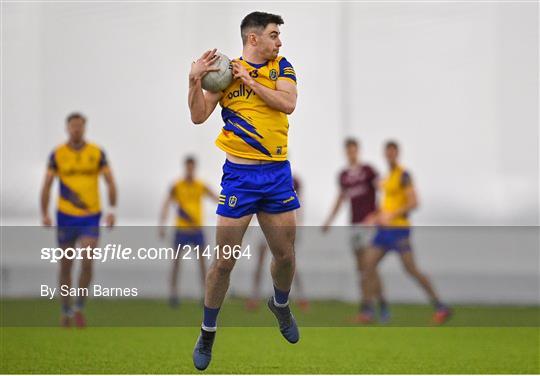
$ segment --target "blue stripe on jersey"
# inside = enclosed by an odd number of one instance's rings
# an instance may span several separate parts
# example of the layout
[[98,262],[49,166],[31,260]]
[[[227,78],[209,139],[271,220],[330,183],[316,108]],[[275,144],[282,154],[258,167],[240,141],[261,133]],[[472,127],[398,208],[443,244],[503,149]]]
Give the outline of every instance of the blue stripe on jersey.
[[178,206],[177,213],[178,216],[183,219],[189,222],[193,222],[193,219],[184,211],[182,207]]
[[271,157],[271,153],[258,141],[256,140],[240,127],[241,125],[231,122],[229,119],[223,128],[228,131],[232,131],[235,135],[239,137],[245,142],[252,147],[262,153],[270,157]]
[[295,81],[296,83],[296,77],[294,69],[290,63],[283,57],[279,62],[279,71],[280,69],[279,77],[284,77],[289,78]]
[[252,124],[235,112],[225,107],[222,110],[222,117],[225,123],[224,130],[231,131],[249,145],[263,154],[271,157],[271,153],[257,140],[246,132],[249,132],[257,136],[262,139],[263,137]]
[[86,204],[80,199],[79,195],[70,188],[60,179],[60,196],[65,199],[72,203],[75,207],[82,209],[86,209],[88,208]]
[[245,129],[263,139],[262,135],[258,133],[257,129],[251,124],[243,117],[239,114],[229,109],[224,107],[222,110],[222,118],[226,124],[229,120],[233,123],[237,123]]

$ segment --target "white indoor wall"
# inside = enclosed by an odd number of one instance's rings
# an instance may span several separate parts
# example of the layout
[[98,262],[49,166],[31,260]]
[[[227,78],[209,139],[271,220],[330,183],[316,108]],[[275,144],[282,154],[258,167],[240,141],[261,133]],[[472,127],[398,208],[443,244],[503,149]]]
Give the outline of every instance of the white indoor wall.
[[[187,75],[191,61],[208,48],[217,47],[231,57],[240,55],[239,22],[248,9],[256,9],[247,5],[177,4],[88,4],[6,5],[4,11],[4,78],[5,104],[3,118],[3,218],[33,216],[37,219],[37,199],[46,159],[53,147],[65,138],[63,121],[68,111],[79,110],[88,115],[88,139],[97,141],[106,150],[117,178],[120,191],[119,223],[152,223],[168,185],[179,172],[181,158],[187,154],[195,154],[199,160],[199,175],[218,191],[223,154],[212,144],[221,126],[219,111],[215,112],[205,126],[198,127],[191,125],[187,103]],[[304,18],[305,6],[284,4],[266,9],[286,15],[286,25],[282,28],[284,44],[282,52],[297,68],[301,95],[297,111],[291,118],[291,150],[298,159],[316,156],[301,140],[312,136],[320,124],[335,124],[334,115],[337,111],[337,100],[321,97],[317,90],[322,86],[333,92],[338,84],[333,77],[320,75],[322,66],[315,66],[310,58],[323,45],[330,52],[336,38],[337,7],[324,5],[309,9],[310,18]],[[306,39],[304,28],[316,28],[321,18],[327,18],[329,31],[315,39]],[[23,139],[33,155],[22,153],[18,141]],[[332,51],[325,63],[333,64],[338,51]],[[209,224],[213,221],[213,205],[208,205]],[[325,108],[324,115],[309,109]],[[326,162],[334,166],[340,161],[335,158]],[[38,137],[28,137],[30,126]],[[26,76],[29,69],[37,72],[31,77]],[[195,21],[204,18],[206,27]]]
[[472,3],[347,4],[350,57],[353,65],[348,85],[351,98],[343,110],[349,112],[350,133],[360,136],[364,143],[365,157],[376,164],[379,170],[386,171],[382,158],[382,143],[390,137],[401,143],[403,161],[417,182],[422,208],[415,217],[418,224],[538,224],[538,13],[536,4]]
[[[538,224],[538,114],[537,110],[538,20],[537,4],[479,3],[340,4],[334,3],[251,3],[108,3],[2,4],[2,219],[5,223],[22,217],[22,223],[38,224],[38,196],[46,159],[53,147],[65,139],[64,117],[75,109],[88,115],[88,138],[104,147],[114,169],[120,191],[119,224],[154,224],[168,184],[179,172],[181,157],[194,153],[199,159],[199,175],[218,191],[223,153],[212,144],[221,126],[218,110],[202,128],[191,125],[187,105],[187,74],[191,61],[207,48],[217,47],[231,57],[240,55],[239,21],[245,14],[258,8],[284,15],[282,54],[294,64],[299,79],[299,103],[290,121],[290,145],[293,168],[304,181],[307,224],[321,224],[337,192],[336,175],[343,162],[342,139],[350,134],[361,138],[364,158],[384,172],[380,145],[389,137],[401,142],[404,162],[417,182],[423,205],[414,218],[418,224],[498,224],[527,225]],[[208,223],[214,223],[213,205],[207,204]],[[346,224],[345,211],[336,223]]]

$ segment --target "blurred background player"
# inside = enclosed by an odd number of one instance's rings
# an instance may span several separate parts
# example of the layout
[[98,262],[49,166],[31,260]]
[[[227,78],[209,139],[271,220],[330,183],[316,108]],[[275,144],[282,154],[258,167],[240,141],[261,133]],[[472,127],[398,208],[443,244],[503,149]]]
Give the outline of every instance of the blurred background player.
[[[246,302],[245,308],[250,311],[256,310],[260,307],[261,293],[261,283],[264,265],[268,249],[268,245],[259,227],[257,233],[257,237],[255,243],[257,247],[256,265],[253,277],[253,284],[252,295]],[[298,297],[297,303],[301,310],[305,312],[309,311],[309,301],[305,298],[305,294],[299,273],[298,267],[295,272],[294,284],[296,288],[296,293]],[[299,199],[301,200],[301,184],[299,178],[293,174],[293,185]],[[297,224],[301,226],[302,220],[302,209],[297,209]],[[297,233],[296,242],[296,249],[298,249],[299,237]]]
[[[77,112],[68,116],[66,121],[67,125],[68,141],[54,149],[49,158],[45,179],[41,192],[41,212],[43,225],[52,226],[52,221],[48,213],[50,190],[55,177],[59,178],[59,193],[57,209],[57,236],[59,247],[64,249],[77,246],[95,248],[98,242],[101,213],[98,176],[102,173],[108,188],[108,197],[110,208],[105,220],[108,227],[113,227],[115,220],[114,210],[116,203],[116,189],[112,173],[103,150],[94,144],[86,142],[84,137],[86,124],[86,118]],[[69,327],[73,318],[77,327],[86,326],[83,310],[86,296],[78,296],[72,308],[70,296],[61,296],[62,311],[61,326]],[[88,288],[92,278],[92,259],[86,256],[82,261],[78,285],[79,288]],[[60,262],[59,284],[72,288],[72,268],[73,260],[63,258]]]
[[[190,156],[185,159],[184,166],[184,177],[177,180],[170,189],[168,194],[163,204],[160,217],[160,237],[165,238],[165,226],[170,205],[176,206],[176,231],[174,237],[173,248],[176,250],[178,246],[190,245],[192,248],[198,246],[199,248],[199,254],[201,256],[206,246],[204,241],[203,224],[203,199],[205,196],[210,197],[217,202],[219,198],[202,182],[195,177],[196,162],[195,158]],[[178,307],[180,302],[178,292],[179,266],[180,256],[178,259],[172,259],[173,262],[170,279],[170,292],[169,303],[173,308]],[[200,271],[201,285],[204,292],[206,272],[205,261],[205,257],[198,257]]]
[[[330,226],[345,200],[349,200],[351,209],[350,224],[350,243],[355,256],[358,275],[358,290],[361,302],[358,314],[353,321],[362,322],[367,318],[362,314],[370,306],[362,292],[362,279],[367,277],[365,273],[366,263],[366,251],[371,243],[373,235],[373,227],[376,217],[376,209],[377,173],[375,169],[368,164],[362,163],[359,157],[359,144],[356,139],[348,138],[344,143],[348,166],[340,172],[339,177],[340,190],[330,214],[323,227],[324,232],[328,231]],[[387,322],[390,317],[389,309],[382,292],[382,285],[376,269],[372,274],[375,295],[379,302],[381,322]]]
[[363,310],[362,314],[367,321],[373,314],[371,303],[377,295],[377,265],[389,251],[396,251],[399,255],[405,271],[416,280],[428,296],[434,307],[435,311],[433,321],[438,324],[444,323],[451,315],[450,309],[441,302],[428,278],[418,270],[413,255],[410,239],[410,222],[408,218],[411,211],[417,208],[418,204],[417,195],[410,174],[398,163],[399,148],[397,143],[393,141],[386,142],[384,153],[389,169],[388,175],[381,181],[382,201],[377,218],[378,228],[372,244],[366,254],[366,272],[367,276],[364,280],[364,291],[367,303]]
[[[216,243],[218,248],[240,246],[252,216],[256,214],[273,256],[271,270],[275,296],[269,298],[267,306],[277,320],[280,332],[289,343],[297,343],[300,337],[298,327],[289,307],[289,295],[295,271],[294,245],[296,230],[296,211],[300,204],[293,187],[290,163],[287,159],[289,122],[287,116],[295,111],[297,99],[296,75],[293,66],[279,52],[281,45],[279,26],[284,23],[281,16],[262,12],[252,12],[242,19],[240,27],[243,46],[241,58],[232,61],[231,66],[234,79],[226,89],[218,93],[204,92],[200,83],[205,74],[218,68],[213,67],[219,57],[215,49],[206,52],[192,64],[189,76],[188,102],[192,121],[197,124],[204,123],[220,102],[224,124],[215,144],[227,154],[223,168],[222,187],[217,213]],[[207,274],[203,321],[193,354],[194,366],[200,370],[206,369],[210,363],[217,327],[217,317],[230,284],[230,276],[235,264],[235,258],[215,258]]]

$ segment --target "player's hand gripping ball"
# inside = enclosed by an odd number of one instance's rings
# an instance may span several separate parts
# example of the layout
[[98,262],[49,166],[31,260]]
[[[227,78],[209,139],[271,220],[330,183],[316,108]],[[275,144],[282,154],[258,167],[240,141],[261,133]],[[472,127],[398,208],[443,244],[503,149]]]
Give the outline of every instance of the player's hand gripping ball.
[[218,52],[219,57],[215,63],[212,67],[214,68],[218,68],[218,70],[209,72],[204,75],[202,79],[202,88],[208,91],[213,92],[219,92],[223,90],[229,86],[233,79],[231,64],[230,59],[225,55]]

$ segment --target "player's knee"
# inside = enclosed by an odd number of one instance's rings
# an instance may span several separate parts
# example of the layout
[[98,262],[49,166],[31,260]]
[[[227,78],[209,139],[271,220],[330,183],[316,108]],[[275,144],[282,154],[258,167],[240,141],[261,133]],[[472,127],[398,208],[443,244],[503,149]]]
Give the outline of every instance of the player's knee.
[[213,269],[221,276],[228,276],[232,271],[235,263],[230,260],[223,259],[221,260],[217,260],[215,264]]
[[406,273],[413,277],[417,278],[420,277],[420,273],[418,271],[414,266],[409,266],[409,265],[404,267]]
[[376,262],[375,258],[371,257],[365,257],[360,264],[362,265],[364,270],[369,271],[375,269],[376,263]]
[[291,248],[291,250],[290,251],[282,252],[277,252],[274,256],[275,262],[281,266],[291,266],[294,264],[295,258],[294,253]]
[[71,277],[71,268],[63,267],[60,270],[60,278],[63,279],[70,279]]
[[374,278],[376,275],[376,263],[369,260],[364,264],[364,267],[362,271],[362,273],[363,277],[368,278]]
[[93,267],[91,262],[83,262],[81,270],[82,273],[87,275],[92,274]]
[[364,284],[370,281],[371,281],[371,279],[369,275],[369,274],[364,272],[363,274],[362,272],[360,279],[362,284]]
[[67,276],[71,275],[72,263],[64,262],[62,262],[60,266],[60,273],[62,276],[69,275]]

